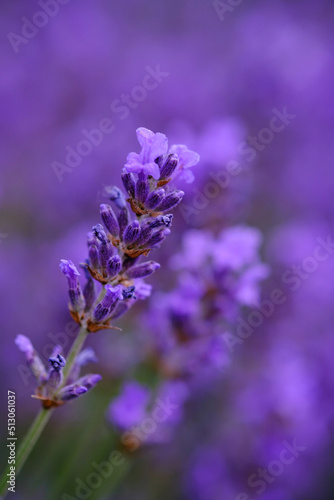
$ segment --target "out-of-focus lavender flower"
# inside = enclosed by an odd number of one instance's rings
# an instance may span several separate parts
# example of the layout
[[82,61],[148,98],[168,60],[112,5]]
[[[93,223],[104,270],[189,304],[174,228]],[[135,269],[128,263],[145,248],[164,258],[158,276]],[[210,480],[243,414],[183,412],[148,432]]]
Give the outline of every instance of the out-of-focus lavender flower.
[[148,404],[150,400],[150,389],[138,383],[139,382],[128,382],[123,385],[122,391],[112,402],[109,407],[108,413],[111,420],[116,426],[123,430],[127,429],[130,427],[139,423],[145,418]]
[[[160,384],[155,390],[151,390],[147,387],[137,382],[128,382],[123,385],[121,392],[111,403],[108,410],[108,417],[110,422],[123,432],[122,440],[122,444],[128,447],[132,452],[144,443],[160,443],[168,441],[171,437],[176,425],[182,420],[183,412],[183,406],[189,396],[189,392],[186,384],[182,381],[167,381]],[[145,422],[151,421],[150,427],[152,427],[149,432],[145,432]]]
[[230,353],[224,336],[230,331],[237,319],[242,317],[244,306],[257,306],[259,299],[259,284],[268,274],[268,267],[260,261],[259,252],[261,237],[257,230],[244,226],[238,226],[225,229],[216,237],[209,232],[191,230],[186,233],[183,240],[183,250],[171,258],[171,265],[179,272],[176,285],[169,293],[157,294],[153,297],[151,311],[146,316],[147,331],[151,332],[148,339],[150,349],[160,371],[165,376],[176,378],[187,377],[188,383],[199,384],[212,377],[217,378],[230,365]]

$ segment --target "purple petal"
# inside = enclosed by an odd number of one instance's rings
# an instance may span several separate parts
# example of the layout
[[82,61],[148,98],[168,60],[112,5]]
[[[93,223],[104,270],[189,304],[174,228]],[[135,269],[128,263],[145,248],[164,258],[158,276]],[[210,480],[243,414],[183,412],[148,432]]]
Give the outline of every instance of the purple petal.
[[147,407],[150,397],[150,390],[146,387],[137,382],[129,382],[124,384],[122,391],[118,397],[114,399],[109,407],[109,417],[112,422],[121,428],[126,429],[141,422],[145,417],[147,413]]
[[184,145],[174,145],[170,147],[169,153],[173,153],[178,155],[179,161],[179,168],[181,169],[185,169],[190,168],[198,163],[200,159],[200,156],[195,152],[190,150]]
[[136,130],[138,140],[142,148],[142,150],[140,154],[140,158],[143,164],[150,163],[154,162],[155,159],[162,155],[166,153],[168,148],[168,142],[167,138],[164,134],[160,133],[154,133],[148,129],[141,127]]
[[80,276],[80,274],[75,266],[71,260],[69,260],[61,259],[61,261],[59,265],[61,270],[65,275],[67,277],[73,279],[74,276]]

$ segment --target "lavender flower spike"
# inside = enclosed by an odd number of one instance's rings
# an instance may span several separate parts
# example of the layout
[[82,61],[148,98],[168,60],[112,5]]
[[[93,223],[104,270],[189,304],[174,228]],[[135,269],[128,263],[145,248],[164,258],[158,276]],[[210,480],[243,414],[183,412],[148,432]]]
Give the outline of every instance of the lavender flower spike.
[[85,303],[78,277],[80,274],[71,260],[66,260],[62,259],[60,263],[60,270],[64,273],[68,280],[69,292],[69,296],[72,309],[77,312],[81,312],[83,310]]

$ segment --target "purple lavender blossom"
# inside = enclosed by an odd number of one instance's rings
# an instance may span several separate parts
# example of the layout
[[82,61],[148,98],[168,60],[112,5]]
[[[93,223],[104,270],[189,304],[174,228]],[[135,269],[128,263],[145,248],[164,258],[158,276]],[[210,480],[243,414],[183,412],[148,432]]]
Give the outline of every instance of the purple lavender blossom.
[[179,176],[184,179],[188,183],[193,182],[194,178],[194,174],[188,169],[196,165],[200,161],[200,156],[196,153],[190,150],[184,145],[174,145],[170,148],[169,152],[177,156],[178,162],[177,169],[173,173],[171,177],[173,180]]
[[156,262],[152,261],[147,261],[147,262],[137,265],[131,268],[127,271],[127,276],[131,279],[141,278],[146,277],[152,274],[158,269],[160,268],[160,264]]
[[71,384],[62,388],[59,392],[59,399],[62,401],[69,401],[73,399],[75,399],[84,394],[89,390],[86,387],[75,384]]
[[124,168],[127,173],[139,173],[143,172],[154,177],[157,180],[160,176],[160,170],[155,160],[159,157],[167,152],[168,146],[167,138],[164,134],[158,133],[155,134],[151,131],[142,127],[137,129],[137,138],[142,148],[140,153],[130,153],[127,158],[127,162]]
[[84,307],[84,299],[80,283],[77,277],[81,275],[80,274],[71,260],[66,260],[62,259],[60,265],[60,270],[64,273],[68,280],[69,293],[70,303],[73,310],[80,313]]
[[[99,223],[94,225],[87,238],[88,248],[88,258],[83,266],[87,280],[83,295],[78,280],[78,272],[71,261],[61,261],[61,269],[69,279],[71,294],[71,312],[74,319],[92,331],[111,327],[110,320],[119,317],[129,310],[136,300],[135,290],[137,286],[137,281],[152,274],[160,265],[154,261],[140,262],[141,257],[148,255],[151,250],[158,248],[170,233],[173,215],[169,211],[181,202],[184,192],[168,186],[169,182],[181,168],[191,167],[197,163],[199,157],[185,146],[174,146],[181,153],[181,164],[176,153],[171,153],[166,156],[168,147],[166,135],[155,134],[147,129],[142,128],[137,130],[138,139],[142,147],[140,154],[131,153],[122,175],[123,184],[130,198],[127,200],[123,192],[116,186],[106,187],[105,193],[113,204],[113,208],[105,204],[100,204],[100,213],[104,226]],[[150,289],[141,282],[141,292],[137,295],[141,300],[149,295]],[[97,305],[95,281],[101,283],[104,289]],[[117,287],[124,282],[127,292]],[[151,174],[153,169],[156,173],[156,179]],[[121,305],[120,301],[127,301]]]
[[137,382],[128,382],[123,385],[122,391],[111,403],[108,411],[109,417],[114,424],[121,429],[126,429],[141,422],[145,418],[148,404],[150,399],[150,390]]
[[122,292],[122,287],[119,285],[115,287],[110,285],[106,285],[105,289],[106,293],[105,296],[100,303],[98,303],[94,310],[93,314],[93,318],[96,323],[100,322],[105,320],[116,306],[117,301],[123,299]]

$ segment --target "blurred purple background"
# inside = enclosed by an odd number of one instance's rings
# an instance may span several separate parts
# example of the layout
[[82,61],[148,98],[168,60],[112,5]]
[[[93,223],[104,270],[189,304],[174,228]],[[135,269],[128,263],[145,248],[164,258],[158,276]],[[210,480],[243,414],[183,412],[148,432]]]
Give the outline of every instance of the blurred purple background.
[[[333,98],[334,72],[332,67],[334,6],[330,0],[306,1],[263,0],[234,2],[148,1],[43,2],[3,1],[1,5],[1,113],[0,226],[2,341],[0,370],[5,392],[10,387],[18,393],[18,426],[22,432],[36,413],[36,402],[30,399],[32,381],[22,379],[22,357],[13,344],[17,333],[29,335],[40,352],[52,339],[48,334],[64,333],[68,321],[66,287],[58,266],[60,258],[69,258],[78,264],[86,257],[86,233],[99,219],[99,204],[105,202],[103,187],[120,181],[120,172],[129,151],[138,151],[135,130],[140,126],[165,133],[172,143],[184,143],[201,155],[201,163],[194,168],[196,182],[188,187],[184,203],[192,213],[177,209],[172,235],[154,257],[163,267],[152,282],[159,293],[172,288],[170,257],[181,250],[181,235],[193,228],[218,232],[227,226],[240,223],[255,226],[263,232],[262,258],[272,269],[262,294],[266,299],[274,288],[282,289],[287,299],[240,348],[228,369],[206,394],[193,399],[189,411],[194,415],[168,450],[140,456],[127,476],[114,486],[104,485],[89,498],[186,498],[204,500],[249,500],[238,495],[244,492],[259,499],[246,482],[251,474],[278,456],[283,442],[296,440],[307,449],[260,493],[263,500],[332,499],[334,486],[330,471],[333,445],[333,388],[334,253],[330,243],[326,260],[310,261],[320,240],[334,239]],[[119,323],[127,334],[99,333],[91,340],[101,361],[105,384],[96,398],[65,410],[54,427],[66,435],[66,426],[78,422],[92,402],[103,411],[116,387],[111,382],[126,374],[126,378],[145,355],[139,330],[150,305],[146,303],[134,306],[129,317]],[[63,492],[74,492],[73,479],[85,468],[80,461],[63,464],[60,479],[58,458],[45,472],[44,481],[25,490],[18,486],[17,499],[36,498],[36,491],[47,499],[60,498]],[[220,175],[232,160],[241,168],[213,197],[200,198],[213,175]],[[42,445],[32,458],[33,462],[21,481],[24,486],[45,453]],[[108,122],[109,132],[89,137],[97,143],[82,145],[91,131],[100,127]],[[76,166],[65,162],[69,151]],[[91,410],[91,418],[105,419]],[[50,429],[44,442],[54,437]],[[110,436],[106,423],[103,438]],[[83,416],[82,433],[88,424]]]

